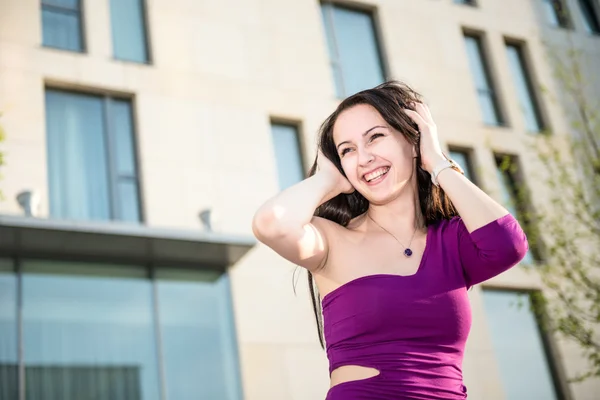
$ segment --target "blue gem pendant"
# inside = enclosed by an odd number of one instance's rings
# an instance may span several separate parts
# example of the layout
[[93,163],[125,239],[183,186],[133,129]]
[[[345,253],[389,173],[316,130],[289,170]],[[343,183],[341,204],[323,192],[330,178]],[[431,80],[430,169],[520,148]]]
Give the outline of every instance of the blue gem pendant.
[[406,248],[404,251],[404,255],[407,257],[411,257],[413,253],[411,249],[410,248]]

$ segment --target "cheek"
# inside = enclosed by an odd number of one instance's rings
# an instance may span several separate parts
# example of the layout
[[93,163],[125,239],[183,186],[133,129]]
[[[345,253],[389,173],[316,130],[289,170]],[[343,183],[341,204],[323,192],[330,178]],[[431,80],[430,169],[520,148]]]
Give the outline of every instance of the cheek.
[[342,168],[347,178],[350,182],[355,182],[357,179],[356,170],[356,166],[354,162],[353,161],[351,156],[347,156],[341,160],[341,162]]

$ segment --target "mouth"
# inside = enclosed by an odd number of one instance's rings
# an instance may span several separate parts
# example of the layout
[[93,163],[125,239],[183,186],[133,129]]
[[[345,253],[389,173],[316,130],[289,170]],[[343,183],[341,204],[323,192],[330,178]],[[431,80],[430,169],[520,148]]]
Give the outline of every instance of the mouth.
[[374,184],[378,183],[383,180],[386,176],[390,169],[390,167],[385,166],[387,167],[383,167],[377,168],[377,169],[363,175],[363,180],[369,184]]

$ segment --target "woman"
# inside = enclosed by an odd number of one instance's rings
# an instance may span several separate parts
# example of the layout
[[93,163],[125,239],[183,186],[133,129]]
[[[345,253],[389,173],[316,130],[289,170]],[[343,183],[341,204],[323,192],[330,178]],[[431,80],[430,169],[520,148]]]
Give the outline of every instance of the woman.
[[393,399],[463,399],[467,397],[462,375],[462,360],[471,322],[468,288],[499,274],[519,262],[528,250],[527,240],[517,221],[500,205],[467,179],[460,168],[442,153],[430,111],[420,100],[419,95],[401,83],[389,82],[346,98],[321,127],[317,159],[308,178],[267,201],[256,213],[252,227],[257,238],[286,259],[307,269],[311,286],[313,277],[322,298],[323,331],[330,367],[331,386],[326,400]]

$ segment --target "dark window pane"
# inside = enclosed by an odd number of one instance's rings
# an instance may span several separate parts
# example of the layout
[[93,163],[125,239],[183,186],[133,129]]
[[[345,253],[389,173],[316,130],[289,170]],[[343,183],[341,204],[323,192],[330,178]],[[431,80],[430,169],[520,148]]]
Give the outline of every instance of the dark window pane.
[[353,10],[347,8],[325,4],[323,12],[329,44],[332,39],[335,44],[335,52],[331,52],[332,48],[330,45],[330,56],[339,67],[334,69],[334,75],[338,88],[337,97],[345,97],[364,89],[371,88],[383,82],[383,69],[372,17],[370,13]]
[[289,125],[274,124],[271,126],[274,151],[276,160],[279,188],[282,190],[299,182],[304,178],[303,165],[301,158],[301,153],[299,147],[299,141],[296,127]]
[[105,137],[105,127],[103,113],[103,100],[99,97],[48,90],[46,94],[46,109],[48,144],[50,211],[52,217],[69,219],[110,220],[110,208]]
[[593,4],[591,0],[579,0],[580,8],[582,13],[585,30],[589,33],[593,33],[597,34],[600,33],[600,24]]
[[144,63],[148,62],[146,31],[143,0],[110,0],[113,47],[114,57],[118,59]]
[[17,282],[15,273],[13,271],[13,265],[11,260],[0,259],[0,399],[5,400],[18,399],[18,356],[17,351],[18,347],[17,336]]
[[543,5],[547,20],[551,26],[558,27],[567,28],[569,24],[569,20],[566,7],[563,0],[543,0]]
[[475,0],[454,0],[454,3],[475,6],[476,4]]
[[483,295],[486,317],[489,326],[496,358],[499,368],[505,394],[507,399],[557,399],[552,376],[536,319],[530,308],[529,297],[515,292],[484,290]]
[[199,272],[181,272],[176,276],[176,271],[157,271],[159,310],[165,365],[166,384],[169,398],[180,400],[213,399],[236,400],[242,399],[239,378],[236,342],[229,288],[229,282],[226,275],[221,276]]
[[[96,399],[101,400],[158,400],[160,396],[155,333],[152,305],[152,286],[149,280],[136,278],[145,274],[144,270],[133,270],[130,277],[125,277],[125,268],[85,264],[38,262],[24,262],[23,289],[23,320],[27,399],[66,400]],[[90,274],[76,276],[76,272],[89,270]]]
[[65,13],[52,10],[42,9],[43,40],[43,46],[60,48],[66,50],[77,51],[79,52],[83,50],[82,43],[79,13]]

